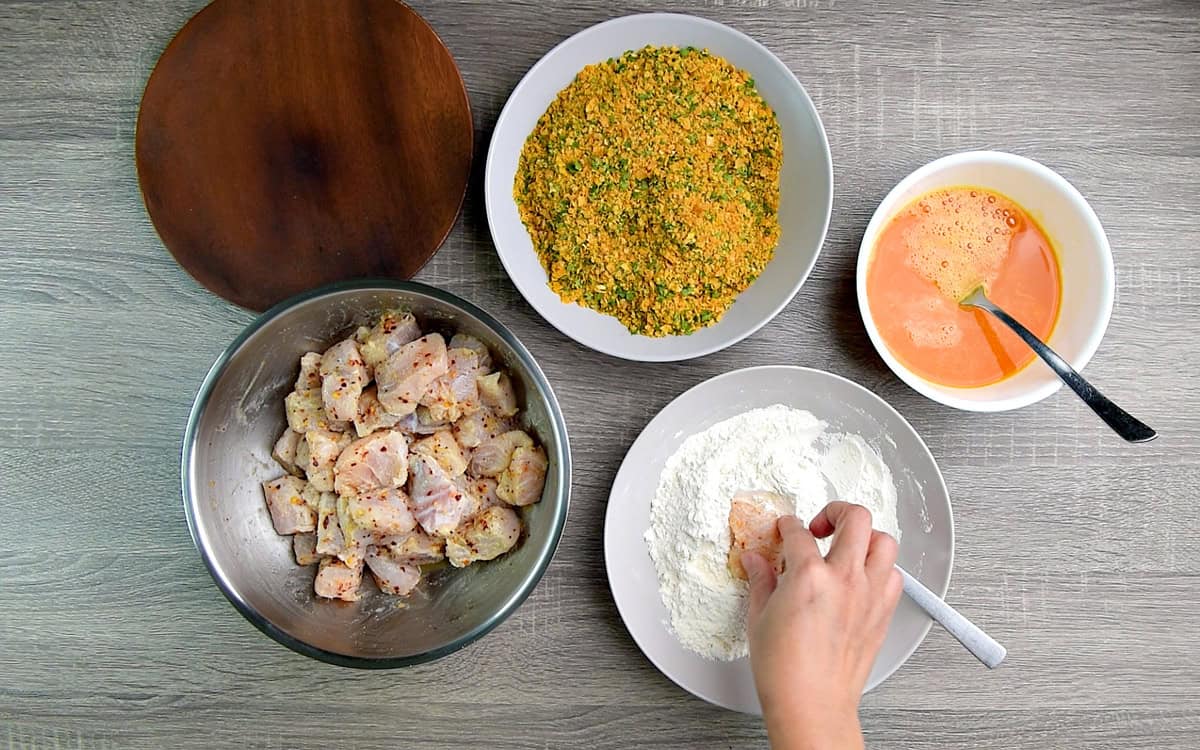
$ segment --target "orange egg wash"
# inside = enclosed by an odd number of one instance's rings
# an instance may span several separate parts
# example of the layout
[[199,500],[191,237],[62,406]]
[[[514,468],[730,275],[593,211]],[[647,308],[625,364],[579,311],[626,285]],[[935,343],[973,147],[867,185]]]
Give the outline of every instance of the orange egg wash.
[[911,202],[889,221],[875,244],[867,275],[867,300],[878,331],[892,354],[913,372],[930,381],[953,387],[979,387],[1013,375],[1034,359],[1035,353],[1005,326],[982,311],[960,307],[958,302],[982,282],[989,297],[1045,341],[1056,323],[1061,299],[1060,267],[1048,236],[1032,217],[1015,202],[1001,194],[975,187],[963,186],[932,191]]

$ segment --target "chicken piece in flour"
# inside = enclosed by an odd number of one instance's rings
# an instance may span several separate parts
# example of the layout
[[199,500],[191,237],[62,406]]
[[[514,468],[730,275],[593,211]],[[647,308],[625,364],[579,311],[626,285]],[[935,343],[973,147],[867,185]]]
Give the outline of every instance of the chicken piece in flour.
[[329,492],[334,490],[334,468],[336,460],[354,439],[349,434],[317,428],[309,431],[303,436],[308,449],[303,454],[308,458],[301,468],[305,470],[310,483],[320,492]]
[[455,422],[453,430],[456,440],[465,448],[472,449],[513,429],[515,425],[510,419],[497,416],[487,409],[481,409],[471,414],[465,416]]
[[407,534],[377,541],[375,547],[387,547],[393,558],[405,564],[416,565],[422,565],[439,562],[445,559],[445,539],[427,534],[420,529],[415,529]]
[[406,418],[387,413],[378,399],[376,385],[370,385],[363,390],[358,402],[358,413],[353,421],[356,433],[360,437],[364,437],[378,430],[393,427]]
[[512,417],[518,413],[518,405],[516,395],[511,379],[504,372],[497,372],[486,375],[482,375],[477,380],[480,402],[495,414],[502,417]]
[[487,346],[478,338],[467,334],[458,333],[453,335],[448,345],[448,349],[469,349],[473,351],[477,354],[479,366],[485,370],[490,369],[492,364],[492,360],[490,352]]
[[273,446],[272,457],[288,472],[298,476],[303,474],[303,469],[296,464],[296,455],[298,444],[304,436],[288,427]]
[[534,444],[529,435],[519,430],[512,430],[480,443],[473,452],[469,466],[469,471],[472,475],[497,477],[508,467],[514,452],[518,448],[533,448]]
[[295,391],[321,389],[321,380],[320,367],[322,355],[316,352],[310,352],[303,355],[300,360],[300,371],[295,384]]
[[732,498],[729,516],[729,525],[731,538],[727,564],[732,576],[746,581],[748,576],[740,560],[746,552],[756,552],[772,564],[777,574],[783,572],[782,539],[776,526],[779,518],[791,512],[786,499],[776,493],[764,491],[741,491]]
[[403,490],[396,488],[390,488],[371,491],[347,498],[347,511],[356,528],[370,533],[373,537],[380,538],[406,534],[415,528],[416,523],[408,504],[408,497]]

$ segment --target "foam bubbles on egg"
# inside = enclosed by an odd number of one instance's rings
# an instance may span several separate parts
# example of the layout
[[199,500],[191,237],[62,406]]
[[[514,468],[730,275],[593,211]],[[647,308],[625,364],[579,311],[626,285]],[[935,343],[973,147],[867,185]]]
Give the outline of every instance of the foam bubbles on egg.
[[[906,253],[906,264],[935,285],[949,299],[956,303],[980,284],[988,285],[996,276],[1008,253],[1009,241],[1020,229],[1019,212],[1014,204],[1000,196],[976,190],[968,191],[945,189],[933,192],[903,211],[921,219],[910,224],[903,235]],[[948,340],[954,337],[954,332],[942,332],[933,337],[931,330],[918,333],[908,331],[913,338]],[[931,210],[930,203],[941,205],[937,212]]]

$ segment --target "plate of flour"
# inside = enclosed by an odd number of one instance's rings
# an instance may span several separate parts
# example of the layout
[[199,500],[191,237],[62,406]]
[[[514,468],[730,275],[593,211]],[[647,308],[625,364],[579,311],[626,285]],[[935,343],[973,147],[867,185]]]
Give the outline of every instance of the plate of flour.
[[[914,429],[882,399],[849,380],[819,370],[787,366],[764,366],[734,371],[706,381],[675,399],[649,423],[629,450],[613,484],[604,525],[607,576],[621,616],[638,646],[658,669],[684,689],[713,704],[741,712],[761,713],[747,656],[745,628],[748,587],[727,570],[729,504],[738,491],[767,491],[781,498],[787,509],[807,521],[833,498],[860,503],[872,511],[873,525],[899,539],[899,563],[940,596],[948,589],[953,555],[953,523],[947,490],[933,456]],[[903,664],[928,633],[932,621],[915,605],[903,597],[865,689],[873,689]]]

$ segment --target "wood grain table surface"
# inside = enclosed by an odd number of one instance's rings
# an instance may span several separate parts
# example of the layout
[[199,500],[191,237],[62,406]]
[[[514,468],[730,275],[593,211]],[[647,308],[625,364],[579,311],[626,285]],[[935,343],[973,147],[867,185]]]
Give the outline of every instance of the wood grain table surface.
[[[398,672],[358,672],[312,662],[268,640],[237,614],[213,585],[189,539],[180,498],[178,459],[185,418],[203,373],[252,316],[204,291],[174,263],[147,221],[133,167],[133,133],[141,91],[159,52],[204,0],[1,0],[0,5],[0,622],[0,748],[722,748],[766,746],[759,720],[712,708],[671,684],[640,654],[623,627],[605,584],[601,538],[607,492],[624,452],[651,416],[679,392],[715,374],[753,364],[792,363],[824,368],[856,380],[888,399],[925,437],[945,473],[955,511],[957,546],[949,599],[1010,648],[1005,666],[988,673],[937,627],[905,666],[863,701],[863,725],[873,748],[1200,748],[1200,498],[1200,429],[1196,385],[1200,284],[1200,5],[1190,2],[855,3],[829,0],[689,2],[415,1],[458,59],[474,106],[477,166],[462,215],[446,245],[418,277],[482,304],[511,326],[539,359],[561,397],[575,452],[574,498],[559,553],[531,599],[485,640],[436,663]],[[830,234],[813,275],[782,314],[755,336],[719,354],[681,364],[629,364],[583,349],[545,324],[518,295],[493,253],[481,198],[482,161],[497,113],[524,72],[559,40],[608,17],[649,10],[690,12],[726,22],[768,45],[803,81],[823,117],[833,152],[836,193]],[[1056,168],[1088,197],[1108,231],[1116,258],[1117,298],[1110,328],[1086,375],[1162,434],[1153,444],[1125,446],[1066,391],[1017,413],[967,416],[926,400],[892,377],[868,343],[856,309],[852,276],[859,240],[874,207],[899,178],[936,156],[970,148],[1005,148]]]

